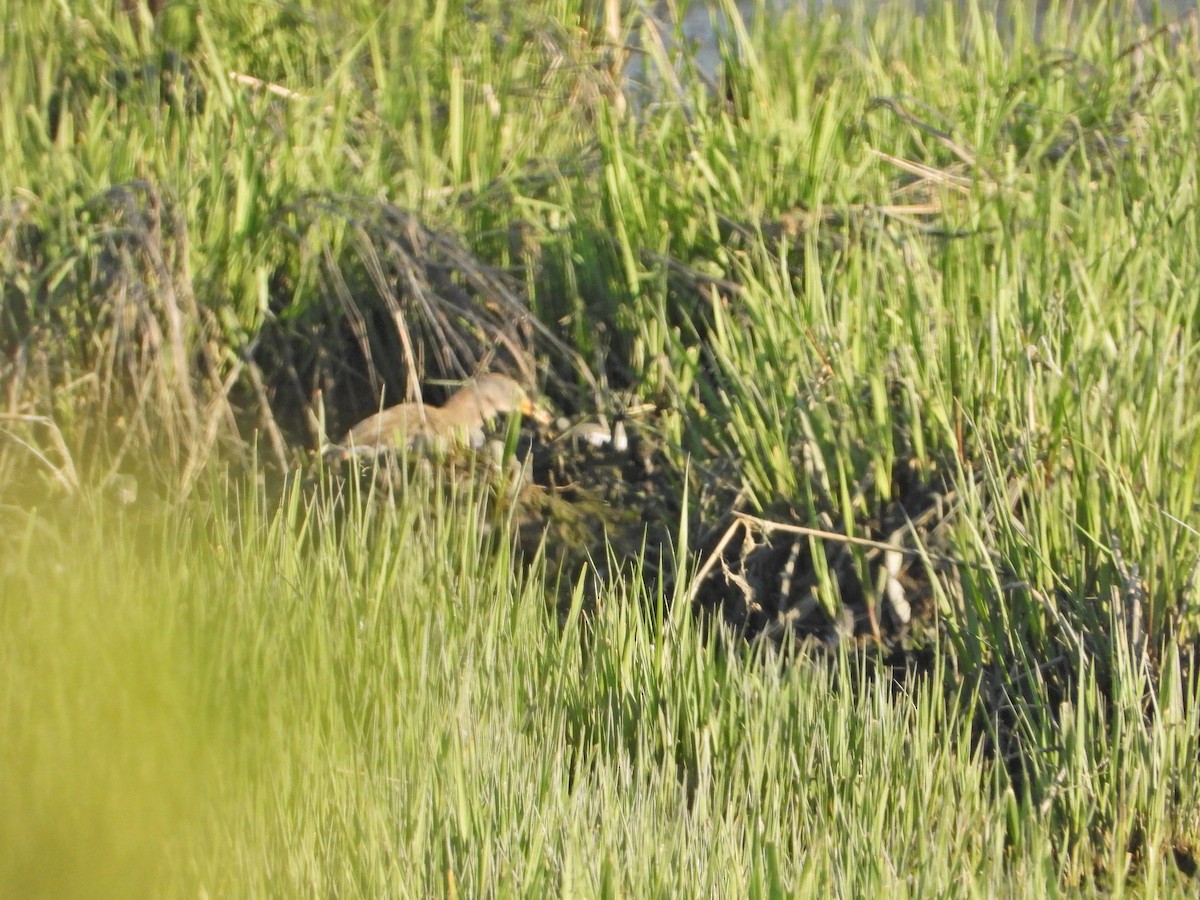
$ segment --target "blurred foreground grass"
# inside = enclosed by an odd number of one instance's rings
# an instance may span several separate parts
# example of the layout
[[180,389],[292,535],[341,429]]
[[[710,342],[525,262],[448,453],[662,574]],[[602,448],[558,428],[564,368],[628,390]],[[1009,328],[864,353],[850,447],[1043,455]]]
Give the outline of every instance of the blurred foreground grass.
[[1053,714],[1059,724],[1044,750],[1060,762],[1052,788],[1040,794],[1010,784],[1003,761],[980,750],[981,703],[966,683],[940,670],[898,689],[887,670],[845,655],[832,664],[745,653],[735,642],[705,636],[682,603],[672,612],[625,581],[602,590],[593,617],[572,613],[561,627],[546,603],[540,573],[515,564],[506,543],[483,536],[483,500],[415,482],[401,505],[347,499],[340,515],[293,492],[274,513],[250,496],[188,511],[135,514],[88,502],[7,525],[0,652],[4,673],[0,720],[0,890],[7,896],[639,895],[801,895],[830,888],[850,895],[952,893],[1041,895],[1084,886],[1178,893],[1187,883],[1173,859],[1193,852],[1198,823],[1196,752],[1200,749],[1195,684],[1181,684],[1177,659],[1166,662],[1149,719],[1143,711],[1144,674],[1125,670],[1117,692],[1102,691],[1089,674]]

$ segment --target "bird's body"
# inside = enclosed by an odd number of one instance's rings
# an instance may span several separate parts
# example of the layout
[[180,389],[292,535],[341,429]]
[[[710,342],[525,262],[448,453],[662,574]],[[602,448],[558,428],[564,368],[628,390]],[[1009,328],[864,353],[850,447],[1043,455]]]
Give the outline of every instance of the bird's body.
[[451,439],[453,430],[444,422],[442,410],[430,404],[404,403],[384,410],[365,419],[351,428],[338,445],[347,452],[372,453],[390,449],[436,443],[439,438]]
[[484,426],[503,414],[515,411],[544,422],[549,417],[530,398],[524,389],[509,377],[497,374],[486,374],[469,381],[439,408],[428,404],[404,403],[381,411],[363,420],[351,428],[336,448],[341,456],[370,455],[406,448],[426,448],[445,449],[458,446],[482,447],[484,440]]

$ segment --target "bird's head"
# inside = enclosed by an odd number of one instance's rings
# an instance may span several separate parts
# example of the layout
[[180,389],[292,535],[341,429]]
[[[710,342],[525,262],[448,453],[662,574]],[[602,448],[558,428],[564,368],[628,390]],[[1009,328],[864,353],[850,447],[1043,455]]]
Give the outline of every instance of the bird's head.
[[550,413],[538,404],[521,385],[508,376],[497,374],[485,374],[467,382],[442,408],[455,417],[464,420],[487,421],[514,411],[532,418],[542,424],[548,423],[551,418]]

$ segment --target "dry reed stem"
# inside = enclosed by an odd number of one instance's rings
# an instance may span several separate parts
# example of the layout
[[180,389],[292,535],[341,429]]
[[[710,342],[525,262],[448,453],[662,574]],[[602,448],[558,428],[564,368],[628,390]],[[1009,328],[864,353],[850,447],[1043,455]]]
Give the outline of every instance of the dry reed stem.
[[55,466],[38,448],[18,435],[6,429],[0,431],[27,450],[53,473],[56,481],[69,493],[75,492],[80,486],[77,470],[60,430],[54,421],[47,416],[6,413],[0,413],[0,419],[10,421],[43,425],[49,430],[54,447],[63,462],[60,466]]
[[[686,595],[689,602],[694,602],[699,592],[700,587],[721,558],[721,554],[740,526],[749,530],[753,527],[765,533],[780,532],[815,538],[820,540],[900,554],[912,558],[989,571],[990,567],[919,548],[909,548],[895,543],[851,536],[831,531],[769,520],[743,512],[735,512],[733,520],[692,580]],[[910,523],[909,530],[913,530]]]

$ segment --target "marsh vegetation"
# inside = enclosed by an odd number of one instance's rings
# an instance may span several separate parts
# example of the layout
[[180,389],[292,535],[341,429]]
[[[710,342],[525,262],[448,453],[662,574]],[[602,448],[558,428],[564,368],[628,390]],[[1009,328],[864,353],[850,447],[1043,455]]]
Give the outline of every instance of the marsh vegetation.
[[[1200,848],[1197,675],[1200,467],[1200,217],[1197,212],[1200,28],[1195,15],[1146,25],[1106,5],[1013,10],[1001,32],[983,5],[758,14],[750,27],[722,0],[718,73],[699,68],[672,24],[632,5],[569,0],[523,3],[226,0],[46,5],[0,0],[0,893],[6,896],[497,895],[765,896],[1190,891]],[[372,465],[328,466],[319,451],[384,404],[446,400],[463,380],[486,370],[510,374],[565,422],[499,422],[494,446]]]

